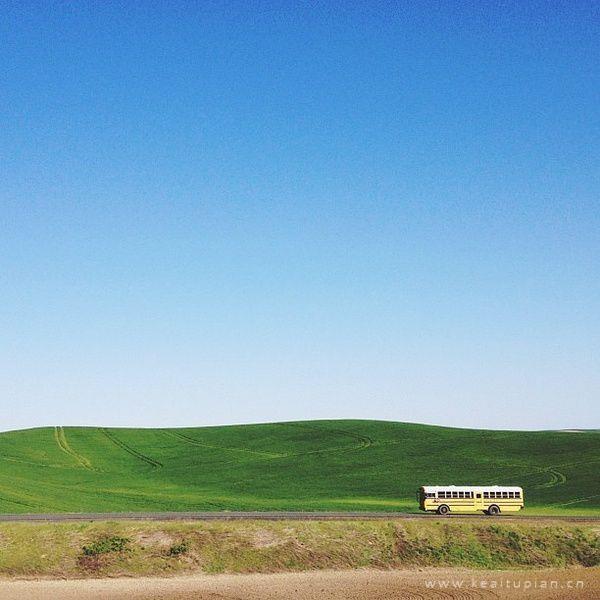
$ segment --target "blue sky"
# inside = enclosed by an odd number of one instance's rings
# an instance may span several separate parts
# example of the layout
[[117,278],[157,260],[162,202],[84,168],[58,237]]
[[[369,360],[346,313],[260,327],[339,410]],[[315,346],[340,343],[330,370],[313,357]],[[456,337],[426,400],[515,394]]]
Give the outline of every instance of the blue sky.
[[498,428],[600,428],[600,66],[599,9],[596,2],[392,3],[312,2],[4,3],[0,25],[1,210],[0,235],[0,429],[57,424],[161,426],[354,417]]

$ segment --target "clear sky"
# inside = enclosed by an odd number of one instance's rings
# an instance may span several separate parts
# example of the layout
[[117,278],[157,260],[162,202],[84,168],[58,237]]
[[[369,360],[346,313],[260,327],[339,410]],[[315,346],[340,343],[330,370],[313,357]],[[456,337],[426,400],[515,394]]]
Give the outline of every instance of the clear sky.
[[600,428],[600,4],[591,2],[8,2],[1,2],[0,62],[0,429],[56,424],[165,426],[352,417],[500,428]]

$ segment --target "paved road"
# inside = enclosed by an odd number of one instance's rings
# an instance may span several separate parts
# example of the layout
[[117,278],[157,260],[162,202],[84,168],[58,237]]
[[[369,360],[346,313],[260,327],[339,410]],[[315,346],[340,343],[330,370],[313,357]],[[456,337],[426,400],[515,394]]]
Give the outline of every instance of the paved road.
[[[382,520],[432,518],[440,518],[449,519],[456,518],[481,519],[490,520],[494,518],[483,515],[449,515],[442,517],[434,514],[390,512],[292,512],[288,511],[268,512],[259,512],[215,511],[213,512],[131,512],[109,513],[67,513],[45,514],[0,514],[0,522],[13,522],[22,521],[45,522],[80,521],[137,520],[174,521],[196,520],[200,521],[221,520]],[[600,521],[600,516],[566,516],[502,515],[495,518],[525,521],[555,520],[574,521]]]

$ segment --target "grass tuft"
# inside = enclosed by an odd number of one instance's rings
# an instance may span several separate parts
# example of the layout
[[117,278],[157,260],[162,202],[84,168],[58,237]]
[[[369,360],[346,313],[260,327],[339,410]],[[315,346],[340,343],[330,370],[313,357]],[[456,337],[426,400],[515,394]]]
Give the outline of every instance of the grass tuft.
[[110,537],[105,537],[90,543],[89,545],[83,546],[82,551],[83,555],[88,556],[93,556],[115,552],[123,552],[131,541],[127,538],[118,536],[112,536]]
[[171,546],[168,551],[168,555],[172,557],[177,557],[188,552],[188,542],[184,541],[178,543]]

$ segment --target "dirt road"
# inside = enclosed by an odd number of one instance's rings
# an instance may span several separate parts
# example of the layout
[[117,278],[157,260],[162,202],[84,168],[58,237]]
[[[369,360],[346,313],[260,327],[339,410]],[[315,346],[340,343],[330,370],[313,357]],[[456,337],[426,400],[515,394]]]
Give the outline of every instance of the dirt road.
[[164,579],[143,578],[54,581],[0,581],[0,599],[5,600],[25,599],[32,600],[248,600],[378,600],[449,599],[464,600],[480,598],[501,599],[525,598],[535,600],[581,599],[589,600],[600,597],[600,568],[574,569],[534,571],[479,571],[452,569],[438,569],[390,571],[361,570],[357,571],[316,571],[300,573],[245,575],[205,575]]

